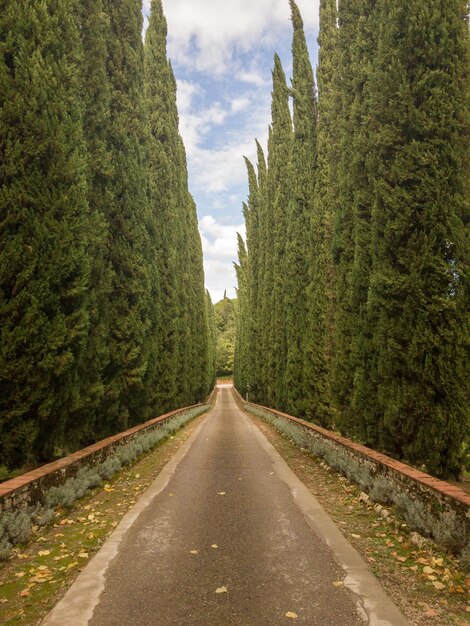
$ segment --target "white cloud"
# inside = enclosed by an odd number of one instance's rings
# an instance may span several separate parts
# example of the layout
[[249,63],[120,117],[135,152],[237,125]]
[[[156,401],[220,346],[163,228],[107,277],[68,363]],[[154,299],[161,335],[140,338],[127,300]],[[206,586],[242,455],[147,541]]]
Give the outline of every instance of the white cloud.
[[271,83],[270,77],[267,78],[257,71],[255,70],[240,70],[236,75],[237,80],[253,85],[261,87],[268,85]]
[[232,100],[231,105],[231,112],[233,113],[237,113],[245,110],[249,107],[251,102],[249,98],[245,97],[240,97],[242,98],[236,98]]
[[[163,4],[169,27],[169,45],[170,57],[177,62],[194,69],[222,74],[229,69],[236,51],[248,51],[253,47],[273,42],[282,30],[289,28],[290,10],[287,0],[232,0],[225,2],[218,0],[164,0]],[[303,16],[306,27],[315,27],[318,23],[318,0],[298,0],[298,6]],[[148,0],[143,4],[148,10]]]
[[225,225],[218,222],[211,215],[206,215],[199,221],[199,228],[203,245],[205,274],[207,287],[214,302],[220,301],[226,289],[228,297],[235,297],[236,273],[233,264],[237,259],[237,231],[245,237],[245,224]]

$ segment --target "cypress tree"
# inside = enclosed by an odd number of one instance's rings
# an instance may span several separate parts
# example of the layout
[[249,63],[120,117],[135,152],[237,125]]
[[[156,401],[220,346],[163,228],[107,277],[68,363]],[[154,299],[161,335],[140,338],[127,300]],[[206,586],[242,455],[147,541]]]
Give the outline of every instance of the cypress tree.
[[247,250],[249,261],[246,278],[247,304],[246,317],[243,322],[246,327],[247,357],[247,364],[246,378],[253,398],[257,396],[259,385],[257,381],[257,376],[259,339],[259,322],[257,318],[256,297],[259,290],[259,216],[258,197],[259,193],[257,177],[253,165],[249,160],[245,159],[248,173],[249,191],[248,203],[244,207],[244,214],[246,226]]
[[265,155],[261,145],[257,141],[257,203],[258,225],[258,276],[256,289],[253,285],[253,314],[255,321],[256,342],[253,346],[251,352],[254,359],[253,364],[253,379],[250,383],[252,387],[252,400],[263,404],[267,404],[267,384],[268,378],[267,361],[269,350],[269,338],[267,334],[270,322],[269,279],[269,274],[272,269],[269,263],[271,233],[270,228],[271,223],[270,219],[271,215],[267,205],[267,167]]
[[291,114],[289,107],[289,93],[284,72],[279,56],[276,53],[273,74],[272,111],[272,130],[270,134],[268,146],[268,210],[271,214],[271,222],[272,234],[269,242],[272,246],[269,251],[272,280],[267,280],[266,291],[270,291],[271,324],[267,327],[271,330],[270,347],[267,360],[268,372],[267,387],[269,405],[281,409],[285,409],[286,399],[285,376],[287,357],[287,342],[285,322],[285,260],[288,219],[287,219],[290,194],[290,166],[293,134]]
[[[314,79],[300,13],[294,0],[290,0],[294,34],[292,47],[293,59],[293,78],[292,82],[294,131],[288,205],[285,274],[285,314],[287,353],[285,381],[286,391],[286,409],[290,414],[303,416],[306,410],[305,377],[305,344],[308,336],[306,322],[308,315],[307,289],[309,277],[310,252],[313,246],[313,256],[317,255],[323,239],[318,231],[320,224],[313,223],[314,231],[311,235],[311,226],[313,219],[313,206],[316,172],[316,124],[317,108]],[[315,337],[315,345],[320,345],[324,337]],[[318,372],[312,372],[312,376],[316,376]]]
[[365,400],[364,396],[356,396],[357,380],[365,375],[366,356],[364,352],[367,329],[367,299],[370,263],[370,230],[371,190],[367,160],[371,146],[369,140],[369,102],[367,94],[371,60],[374,54],[374,35],[371,26],[375,0],[344,0],[339,6],[338,60],[340,81],[341,114],[338,121],[339,133],[340,160],[338,174],[338,208],[336,216],[333,248],[336,282],[335,339],[332,379],[338,411],[337,424],[346,433],[361,439],[372,445],[375,441],[375,425],[364,423],[360,399]]
[[152,220],[149,212],[148,191],[147,146],[148,134],[144,90],[144,78],[141,4],[139,0],[123,0],[117,3],[112,0],[104,0],[104,7],[110,19],[107,71],[110,88],[110,106],[108,144],[113,166],[111,179],[112,193],[106,215],[109,232],[109,257],[113,272],[110,299],[109,340],[110,360],[103,379],[106,387],[103,409],[106,420],[104,427],[105,431],[121,430],[148,417],[149,409],[144,389],[150,346],[148,342],[151,323],[152,295],[151,280],[153,273],[148,264],[152,262],[151,241]]
[[179,348],[178,338],[179,294],[178,281],[182,280],[178,273],[178,248],[177,231],[181,229],[176,182],[177,121],[175,117],[176,97],[166,50],[167,26],[161,2],[152,2],[145,42],[145,86],[150,128],[149,155],[150,205],[156,222],[155,241],[155,250],[158,274],[161,285],[160,301],[155,303],[155,315],[152,326],[153,345],[158,358],[156,362],[153,383],[156,394],[155,401],[159,411],[167,411],[181,403],[177,391]]
[[317,132],[317,165],[311,226],[311,253],[309,257],[308,314],[308,331],[306,339],[305,385],[307,416],[325,425],[331,424],[333,417],[333,406],[331,400],[331,384],[330,375],[333,352],[334,310],[334,275],[332,251],[333,226],[337,208],[338,185],[337,180],[338,146],[337,122],[340,111],[338,93],[337,58],[337,40],[338,36],[336,0],[321,0],[320,5],[319,61],[317,71],[318,91],[319,89]]
[[247,339],[247,322],[249,303],[247,287],[248,283],[247,279],[248,275],[248,257],[245,244],[240,234],[237,234],[238,246],[238,256],[239,262],[235,264],[238,285],[236,307],[236,339],[234,369],[234,383],[239,392],[245,396],[249,391],[249,382],[247,377],[248,353],[249,351]]
[[154,324],[154,342],[158,356],[153,383],[157,392],[157,405],[164,410],[202,400],[207,390],[206,381],[209,364],[209,338],[201,244],[194,201],[189,192],[185,149],[178,128],[179,124],[176,97],[176,81],[166,51],[167,25],[160,0],[153,0],[145,44],[145,82],[147,106],[150,124],[149,161],[152,211],[156,222],[155,235],[157,257],[156,262],[161,288],[156,305],[158,312]]
[[206,393],[209,394],[216,382],[216,351],[217,339],[214,307],[209,292],[206,290],[206,315],[207,325],[208,347],[208,358],[206,370]]
[[380,2],[379,42],[371,84],[374,137],[373,166],[377,176],[374,182],[375,198],[372,217],[373,257],[370,304],[373,344],[377,354],[376,400],[382,417],[380,443],[383,448],[414,463],[424,463],[431,472],[445,476],[456,476],[462,468],[469,431],[469,278],[470,256],[468,231],[470,190],[469,153],[470,124],[469,103],[469,34],[465,0],[436,1],[408,3],[403,0],[392,4]]
[[0,136],[2,159],[0,170],[0,455],[4,463],[17,466],[26,460],[49,458],[67,448],[65,429],[70,416],[83,405],[85,393],[78,374],[89,325],[88,289],[90,273],[89,256],[91,222],[86,193],[86,152],[83,138],[80,99],[79,67],[81,50],[74,3],[68,0],[42,1],[21,0],[5,5],[0,16],[1,47],[0,82],[3,87],[0,102]]
[[91,276],[89,293],[90,305],[90,325],[85,352],[79,375],[87,387],[86,400],[79,413],[73,415],[67,427],[69,440],[78,439],[76,447],[94,441],[96,430],[100,430],[101,413],[99,409],[103,401],[105,390],[103,378],[105,369],[109,363],[109,300],[112,278],[107,245],[109,234],[106,216],[108,204],[112,201],[112,177],[113,167],[108,142],[110,103],[110,89],[107,71],[109,20],[104,10],[103,0],[84,0],[80,4],[81,12],[80,16],[83,57],[81,65],[81,99],[83,106],[83,126],[87,149],[87,189],[88,201],[93,218],[91,258]]

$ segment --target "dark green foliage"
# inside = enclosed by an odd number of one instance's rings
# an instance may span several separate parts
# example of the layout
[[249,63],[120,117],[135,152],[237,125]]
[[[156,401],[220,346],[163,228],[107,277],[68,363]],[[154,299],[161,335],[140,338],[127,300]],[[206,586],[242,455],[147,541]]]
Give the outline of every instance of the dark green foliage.
[[148,133],[144,93],[144,84],[141,3],[137,0],[124,0],[118,3],[111,0],[105,0],[104,7],[109,17],[110,29],[108,44],[107,70],[110,87],[110,117],[108,133],[108,142],[113,168],[111,177],[112,195],[107,207],[106,218],[108,223],[110,247],[109,256],[113,271],[110,296],[109,343],[110,359],[104,373],[105,395],[102,409],[109,422],[105,427],[106,431],[121,429],[141,421],[149,415],[143,392],[150,347],[148,340],[151,321],[152,294],[155,286],[150,284],[153,276],[149,262],[152,258],[150,233],[153,224],[149,213],[147,156],[146,145]]
[[250,381],[247,374],[249,370],[250,348],[247,339],[247,327],[245,323],[248,313],[249,300],[247,291],[248,285],[247,277],[248,275],[248,257],[246,247],[242,238],[238,233],[238,253],[239,263],[235,265],[238,284],[237,296],[236,323],[237,323],[236,330],[235,356],[234,369],[234,383],[236,387],[242,395],[249,394],[250,388]]
[[90,323],[85,352],[86,357],[81,361],[79,376],[86,386],[85,402],[79,411],[74,414],[67,428],[68,448],[73,449],[94,440],[96,424],[101,420],[100,410],[102,406],[105,389],[103,374],[109,363],[109,349],[108,340],[110,316],[109,299],[111,292],[112,272],[107,244],[109,239],[109,229],[107,219],[108,206],[112,201],[112,153],[108,146],[108,136],[110,117],[110,86],[106,67],[108,55],[109,20],[103,6],[103,0],[84,0],[80,4],[81,31],[83,54],[83,60],[81,64],[81,101],[83,108],[83,127],[87,150],[87,197],[93,219],[93,226],[90,230],[92,248],[90,254],[92,260],[89,294],[89,309]]
[[215,336],[212,305],[205,292],[201,245],[194,202],[188,191],[185,151],[178,130],[175,80],[166,56],[166,26],[160,2],[153,2],[144,69],[141,0],[44,0],[40,2],[21,0],[2,8],[0,15],[1,52],[0,61],[0,124],[2,160],[0,173],[0,465],[8,473],[8,468],[50,459],[170,409],[200,401],[209,393],[215,378]]
[[217,341],[216,360],[217,376],[229,376],[233,375],[234,365],[235,340],[236,332],[236,308],[237,304],[235,300],[224,297],[224,299],[214,305],[215,317],[215,325],[217,333]]
[[258,175],[248,161],[249,199],[244,209],[248,246],[239,241],[239,286],[235,376],[238,389],[245,393],[251,383],[251,400],[332,425],[356,439],[443,476],[456,476],[468,462],[470,379],[469,356],[470,178],[470,42],[466,0],[419,2],[372,0],[320,0],[319,102],[316,106],[314,84],[298,9],[291,0],[294,30],[293,137],[287,101],[288,92],[280,63],[276,58],[267,169],[260,149]]
[[217,339],[217,332],[215,318],[215,309],[208,291],[206,291],[206,313],[207,325],[208,347],[208,356],[206,372],[206,389],[208,392],[213,389],[216,381],[216,361]]
[[72,2],[67,0],[45,1],[20,0],[4,6],[0,15],[0,85],[0,137],[2,158],[0,169],[0,460],[13,466],[33,457],[49,457],[66,446],[66,427],[71,417],[84,403],[84,382],[78,378],[89,326],[89,298],[91,229],[93,225],[87,203],[85,143],[83,139],[78,66],[81,48]]
[[272,230],[269,266],[270,277],[266,281],[266,289],[269,293],[270,322],[267,326],[271,334],[267,348],[267,389],[269,405],[283,410],[286,405],[287,394],[285,376],[287,357],[287,339],[285,305],[286,299],[285,262],[288,222],[288,209],[291,192],[290,163],[293,136],[292,121],[289,106],[289,93],[284,72],[279,58],[276,54],[273,75],[272,123],[268,146],[267,201],[267,209],[272,220]]
[[[300,13],[295,2],[290,0],[294,35],[292,48],[293,58],[293,78],[292,82],[294,134],[290,175],[291,182],[288,194],[287,235],[284,278],[285,298],[285,316],[287,347],[287,358],[285,366],[286,410],[291,414],[301,416],[318,413],[313,408],[320,400],[317,388],[312,394],[312,402],[306,395],[305,345],[310,340],[313,350],[324,341],[323,336],[312,336],[311,329],[307,324],[309,309],[307,294],[309,282],[309,264],[318,256],[320,220],[313,215],[314,194],[316,178],[316,136],[317,108],[314,79]],[[319,368],[313,368],[307,374],[320,386],[323,382]],[[313,310],[311,315],[317,318],[317,311]]]
[[443,475],[458,475],[465,458],[465,446],[469,432],[469,269],[470,255],[468,231],[469,214],[470,69],[468,24],[464,19],[466,2],[458,0],[409,3],[401,1],[392,6],[385,2],[380,2],[380,25],[371,90],[371,102],[373,135],[374,203],[372,217],[372,266],[369,326],[377,362],[367,394],[372,383],[381,420],[380,445],[396,455],[427,466],[433,472]]
[[339,104],[337,77],[337,41],[338,33],[336,0],[322,0],[320,4],[320,32],[318,40],[320,47],[317,75],[319,94],[317,124],[317,164],[311,226],[311,241],[309,249],[308,309],[307,335],[305,345],[305,358],[304,373],[307,417],[317,420],[324,425],[331,424],[333,408],[331,398],[331,363],[333,356],[333,342],[335,291],[334,270],[332,254],[333,227],[337,208],[337,193],[338,134],[337,121],[340,109]]
[[187,170],[185,150],[178,129],[178,114],[176,100],[176,81],[166,53],[167,24],[163,12],[161,0],[153,0],[145,45],[145,80],[147,107],[150,124],[149,159],[150,169],[150,204],[155,227],[153,235],[156,257],[156,269],[161,288],[154,294],[155,308],[151,335],[157,348],[152,356],[157,360],[152,368],[151,387],[155,389],[156,403],[162,411],[203,399],[209,391],[207,386],[210,348],[210,335],[202,259],[202,248],[198,228],[195,203],[188,190]]

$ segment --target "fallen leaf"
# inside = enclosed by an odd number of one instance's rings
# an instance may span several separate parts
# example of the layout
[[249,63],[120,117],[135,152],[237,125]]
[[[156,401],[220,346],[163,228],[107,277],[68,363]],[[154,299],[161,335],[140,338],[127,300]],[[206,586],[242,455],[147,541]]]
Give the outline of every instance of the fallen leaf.
[[356,539],[358,539],[362,536],[361,535],[352,533],[351,536]]
[[38,554],[40,556],[46,556],[50,555],[50,551],[48,550],[42,550],[44,551],[39,551]]
[[429,566],[425,566],[422,571],[423,571],[424,574],[433,574],[435,570],[431,567]]
[[19,593],[18,595],[22,597],[26,597],[30,595],[30,591],[26,589],[25,589],[20,592]]
[[213,544],[212,543],[211,548],[216,549],[218,548],[218,545],[217,544]]
[[199,551],[197,550],[190,550],[190,554],[191,554],[195,555],[199,553]]
[[78,562],[73,562],[69,564],[66,569],[67,571],[77,566],[78,564]]
[[17,572],[16,574],[15,572],[15,577],[21,578],[25,576],[25,572]]
[[228,592],[227,587],[223,586],[216,589],[215,593],[219,594],[223,593],[227,593]]
[[298,618],[298,616],[295,612],[288,611],[285,615],[287,618],[296,619]]
[[342,581],[335,581],[332,583],[335,587],[339,588],[344,586],[344,582]]
[[3,604],[7,603],[9,601],[5,598],[0,598],[0,603]]
[[435,581],[437,582],[433,582],[433,585],[436,590],[440,591],[445,589],[446,587],[443,583],[439,582]]
[[77,558],[87,559],[89,556],[90,555],[86,552],[80,552],[77,556],[79,557]]
[[38,542],[45,542],[48,540],[44,537],[42,536],[40,537],[39,537],[35,540]]
[[226,492],[220,491],[222,492],[218,492],[218,495],[222,495],[220,496],[226,495]]
[[135,473],[135,478],[138,479],[140,478],[140,474],[138,472],[136,475]]
[[43,565],[42,565],[37,568],[40,571],[50,571],[48,567]]
[[18,554],[18,559],[20,559],[24,560],[29,559],[29,555],[25,554]]

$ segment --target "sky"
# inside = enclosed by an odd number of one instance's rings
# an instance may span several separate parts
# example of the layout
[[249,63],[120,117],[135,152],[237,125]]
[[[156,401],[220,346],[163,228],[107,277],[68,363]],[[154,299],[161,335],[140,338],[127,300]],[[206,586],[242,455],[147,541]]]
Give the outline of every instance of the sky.
[[[203,247],[206,285],[214,302],[220,301],[226,291],[228,297],[235,297],[236,278],[233,262],[237,260],[236,232],[245,235],[242,204],[247,198],[247,178],[244,155],[256,162],[255,137],[265,148],[271,116],[272,65],[275,51],[281,57],[288,80],[292,77],[291,45],[292,29],[288,0],[163,0],[163,7],[168,23],[168,52],[177,80],[180,130],[187,152],[190,190],[197,204],[199,225]],[[318,0],[296,0],[302,14],[313,65],[317,62]],[[151,0],[144,0],[144,17],[149,13]]]

